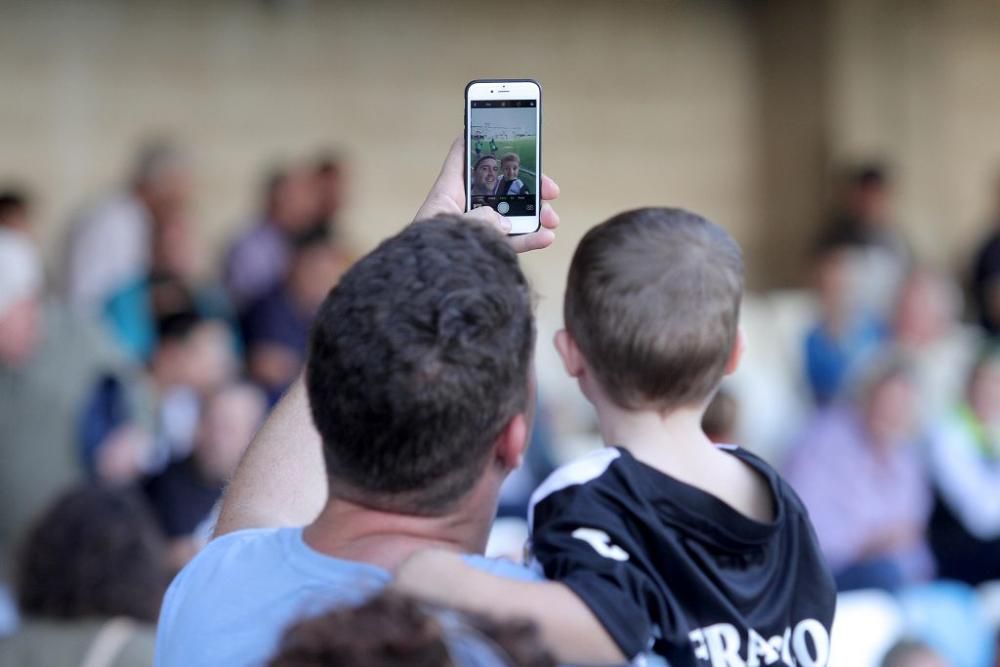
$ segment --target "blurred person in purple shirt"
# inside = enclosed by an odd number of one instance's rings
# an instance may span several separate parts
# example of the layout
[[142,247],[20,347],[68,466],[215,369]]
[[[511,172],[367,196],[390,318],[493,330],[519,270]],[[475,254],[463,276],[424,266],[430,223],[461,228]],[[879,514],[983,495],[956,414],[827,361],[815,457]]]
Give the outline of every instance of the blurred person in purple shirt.
[[807,506],[822,547],[841,590],[877,588],[893,591],[906,583],[924,580],[933,574],[933,561],[924,535],[932,505],[932,491],[915,443],[917,436],[916,424],[917,390],[909,368],[899,356],[889,352],[876,363],[853,401],[837,404],[819,412],[801,434],[786,466],[786,477]]
[[242,321],[246,350],[248,371],[251,379],[267,392],[270,403],[274,403],[299,373],[305,358],[310,328],[320,304],[346,268],[347,263],[335,245],[331,244],[326,228],[317,228],[295,240],[293,255],[287,277],[249,307]]
[[267,181],[263,215],[256,221],[253,228],[239,236],[231,246],[225,259],[224,281],[234,305],[241,311],[279,285],[287,273],[293,252],[292,239],[308,230],[316,222],[320,207],[319,195],[314,175],[309,169],[296,167],[276,171]]

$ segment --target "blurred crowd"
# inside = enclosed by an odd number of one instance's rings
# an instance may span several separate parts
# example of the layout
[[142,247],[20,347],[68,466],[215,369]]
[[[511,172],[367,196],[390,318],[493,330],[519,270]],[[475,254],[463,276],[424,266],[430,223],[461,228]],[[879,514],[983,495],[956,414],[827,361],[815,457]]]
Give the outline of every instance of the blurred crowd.
[[[44,270],[29,192],[0,187],[0,583],[0,636],[0,662],[25,647],[51,640],[56,626],[66,656],[83,656],[98,636],[120,643],[120,664],[149,664],[159,601],[171,576],[207,542],[224,485],[268,410],[301,370],[312,316],[352,259],[342,229],[348,176],[345,162],[332,153],[276,168],[261,183],[259,202],[217,262],[210,261],[198,239],[188,155],[168,142],[144,146],[122,188],[80,209],[69,225],[55,270]],[[841,591],[878,589],[893,594],[940,577],[975,586],[1000,578],[1000,190],[988,237],[970,253],[967,271],[949,276],[917,258],[892,210],[892,182],[886,170],[869,164],[848,173],[827,225],[813,247],[811,297],[817,319],[802,330],[794,370],[809,407],[803,423],[789,424],[779,466],[804,500]],[[530,490],[559,457],[558,437],[541,418],[526,473],[511,480],[501,514],[522,516]],[[740,423],[754,418],[737,393],[724,388],[706,415],[705,430],[716,442],[734,441]],[[929,647],[911,642],[897,647],[884,664],[917,665],[907,655],[927,658]],[[406,602],[391,599],[375,605],[418,624]],[[932,633],[919,639],[943,652]]]

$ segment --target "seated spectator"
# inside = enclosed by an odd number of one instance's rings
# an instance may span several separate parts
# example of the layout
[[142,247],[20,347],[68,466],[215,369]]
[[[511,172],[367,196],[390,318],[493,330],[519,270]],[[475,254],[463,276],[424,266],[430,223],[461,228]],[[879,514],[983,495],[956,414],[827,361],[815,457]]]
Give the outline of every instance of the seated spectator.
[[302,167],[276,171],[267,181],[263,206],[264,210],[250,230],[242,234],[234,241],[225,258],[224,281],[233,305],[242,313],[244,309],[276,288],[288,272],[293,252],[292,242],[295,237],[306,232],[315,224],[318,208],[318,194],[312,175]]
[[219,287],[198,282],[200,261],[190,220],[183,209],[171,207],[158,213],[152,231],[151,267],[149,273],[128,284],[111,296],[104,308],[104,318],[122,345],[139,360],[148,362],[156,345],[156,321],[180,312],[193,311],[207,318],[217,318],[229,322],[235,335],[236,329],[235,317],[224,291]]
[[909,368],[898,357],[879,361],[854,401],[834,406],[821,410],[798,438],[786,467],[787,479],[798,492],[810,513],[820,543],[840,589],[880,588],[892,591],[907,582],[923,580],[933,574],[933,565],[924,535],[931,508],[931,491],[915,445],[917,435],[915,428],[916,390]]
[[166,469],[146,482],[145,492],[164,532],[170,543],[170,566],[176,572],[206,543],[211,531],[211,516],[226,484],[232,476],[245,450],[264,417],[265,401],[259,390],[249,385],[234,384],[221,389],[208,398],[201,413],[193,450],[191,454],[168,465]]
[[204,318],[194,312],[188,311],[171,315],[158,322],[158,343],[150,362],[150,374],[157,403],[156,444],[154,467],[161,467],[170,461],[188,455],[193,445],[202,400],[232,380],[236,372],[236,361],[233,354],[229,331],[223,322]]
[[971,275],[972,298],[980,323],[987,333],[992,336],[1000,336],[1000,180],[997,180],[997,208],[989,235],[983,241],[976,253],[973,263]]
[[10,545],[18,540],[26,524],[60,492],[83,476],[77,449],[80,417],[96,385],[104,378],[112,376],[121,383],[126,402],[137,406],[143,393],[135,368],[123,357],[98,326],[54,302],[43,302],[41,261],[33,245],[19,233],[0,228],[0,435],[0,495],[0,563]]
[[855,290],[853,283],[858,282],[858,264],[853,261],[852,250],[845,246],[835,246],[821,251],[817,259],[817,275],[816,286],[820,312],[819,320],[808,333],[805,340],[805,364],[806,376],[817,405],[827,405],[838,396],[846,380],[862,360],[871,355],[885,337],[884,329],[873,316],[867,312],[854,296]]
[[724,388],[720,388],[712,399],[702,417],[702,429],[705,434],[714,444],[733,444],[736,440],[735,432],[739,416],[739,406],[733,394]]
[[544,646],[536,627],[525,621],[501,621],[430,607],[402,594],[388,591],[357,607],[340,607],[319,616],[298,621],[285,632],[277,655],[268,663],[268,667],[415,667],[555,667],[555,661]]
[[934,430],[930,439],[930,469],[933,473],[938,497],[931,525],[930,536],[941,576],[974,584],[1000,578],[1000,350],[992,349],[982,356],[970,376],[965,401]]
[[92,312],[98,312],[115,292],[148,273],[150,264],[150,237],[155,213],[163,207],[185,207],[191,196],[191,183],[189,166],[185,157],[174,145],[162,142],[155,142],[141,148],[128,187],[99,202],[71,223],[66,249],[64,285],[69,303]]
[[17,598],[23,622],[19,633],[0,641],[0,665],[63,667],[99,665],[110,667],[137,667],[153,665],[156,619],[167,581],[162,541],[142,501],[126,492],[86,486],[67,491],[35,522],[20,556],[17,578]]
[[287,278],[279,285],[250,307],[243,319],[243,329],[250,378],[265,390],[273,403],[290,384],[301,370],[305,356],[310,327],[317,311],[330,288],[336,283],[345,268],[345,264],[336,248],[330,244],[325,230],[318,229],[296,240],[293,258]]
[[922,428],[930,429],[948,414],[963,394],[967,377],[980,344],[978,332],[961,327],[958,317],[961,311],[961,294],[956,285],[943,275],[925,267],[917,267],[907,275],[897,296],[892,316],[890,333],[894,344],[906,357],[913,370],[918,390],[918,410]]
[[856,167],[846,174],[841,189],[839,200],[829,223],[819,238],[819,248],[847,247],[852,249],[860,270],[865,277],[863,289],[857,293],[865,310],[880,318],[886,315],[891,307],[893,298],[912,261],[912,254],[908,243],[892,215],[891,208],[892,183],[886,169],[876,163]]
[[318,193],[318,213],[310,229],[326,229],[334,242],[342,242],[343,226],[342,214],[347,198],[348,164],[344,156],[334,153],[326,153],[316,161],[314,169],[314,177],[315,187]]
[[0,228],[4,228],[19,232],[29,236],[32,232],[30,222],[30,201],[28,195],[19,189],[10,189],[0,190]]

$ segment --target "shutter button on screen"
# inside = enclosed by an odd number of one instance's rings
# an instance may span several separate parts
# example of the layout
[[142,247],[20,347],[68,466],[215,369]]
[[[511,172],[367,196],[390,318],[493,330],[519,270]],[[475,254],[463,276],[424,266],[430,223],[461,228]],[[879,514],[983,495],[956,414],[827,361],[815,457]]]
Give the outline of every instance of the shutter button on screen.
[[508,202],[502,201],[497,206],[497,211],[503,215],[507,214],[510,209]]

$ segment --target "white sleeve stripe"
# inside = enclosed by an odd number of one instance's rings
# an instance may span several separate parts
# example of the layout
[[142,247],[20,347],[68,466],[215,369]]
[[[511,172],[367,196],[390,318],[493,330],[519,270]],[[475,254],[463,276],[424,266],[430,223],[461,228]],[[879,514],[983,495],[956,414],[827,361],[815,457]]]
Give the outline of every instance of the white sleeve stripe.
[[617,449],[610,447],[605,447],[557,469],[535,490],[530,499],[528,515],[529,531],[533,530],[533,522],[535,506],[550,495],[568,487],[586,483],[602,475],[614,460],[620,457],[620,453]]

